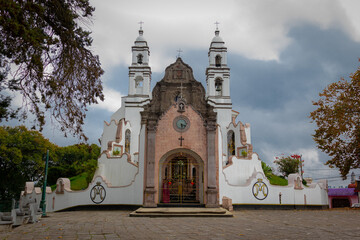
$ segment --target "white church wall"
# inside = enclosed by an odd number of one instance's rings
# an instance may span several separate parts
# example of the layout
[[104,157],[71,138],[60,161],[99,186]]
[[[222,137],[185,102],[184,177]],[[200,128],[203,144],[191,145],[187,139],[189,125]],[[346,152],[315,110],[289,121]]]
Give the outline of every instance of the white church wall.
[[[238,159],[233,162],[235,168],[231,169],[232,166],[225,168],[220,176],[221,189],[220,194],[220,202],[224,196],[231,198],[234,205],[311,205],[324,206],[328,205],[327,189],[324,184],[318,183],[311,187],[307,187],[302,185],[296,186],[296,183],[290,179],[289,184],[290,185],[284,186],[271,185],[265,176],[262,170],[258,170],[262,163],[258,160],[259,164],[251,166],[251,161]],[[233,176],[241,175],[250,170],[251,167],[255,167],[252,175],[247,180],[243,177],[238,178]],[[257,190],[256,184],[260,186],[265,185],[267,189],[258,192],[260,199],[257,199],[254,194]],[[297,173],[293,175],[299,176]],[[264,191],[265,191],[266,195],[264,195]]]
[[129,160],[128,154],[122,154],[121,156],[108,158],[106,154],[102,154],[98,161],[98,164],[104,166],[101,175],[106,176],[106,180],[110,182],[112,186],[117,186],[122,187],[131,185],[135,180],[136,175],[137,175],[139,170],[137,166]]
[[247,122],[244,126],[246,137],[246,142],[247,144],[251,144],[251,137],[250,124],[248,123]]
[[232,158],[232,164],[224,167],[223,171],[224,179],[225,177],[225,182],[229,185],[244,185],[252,175],[255,172],[263,173],[261,165],[261,161],[258,158],[257,154],[253,154],[251,159],[250,160],[246,159],[239,159],[234,156]]
[[98,161],[98,165],[99,167],[95,174],[94,178],[86,190],[78,191],[70,191],[64,188],[63,193],[57,193],[56,191],[46,196],[47,200],[47,211],[50,212],[57,211],[77,206],[88,205],[96,205],[100,204],[105,205],[115,204],[138,205],[143,205],[143,199],[144,160],[145,140],[145,126],[143,126],[140,131],[138,144],[139,152],[137,158],[142,161],[138,161],[137,166],[132,163],[128,162],[127,154],[123,154],[121,157],[113,158],[107,158],[106,154],[102,154]]
[[101,141],[101,152],[102,152],[108,149],[108,139],[113,139],[114,142],[116,138],[116,134],[118,125],[118,121],[114,120],[111,120],[110,123],[104,121],[104,128]]
[[57,211],[77,206],[90,205],[107,205],[118,204],[137,205],[141,205],[143,200],[142,197],[142,191],[138,191],[139,183],[142,182],[142,179],[138,181],[130,186],[126,187],[112,187],[107,184],[101,176],[94,177],[94,179],[86,190],[78,191],[68,191],[66,190],[62,193],[57,193],[57,191],[46,195],[47,208],[47,212]]

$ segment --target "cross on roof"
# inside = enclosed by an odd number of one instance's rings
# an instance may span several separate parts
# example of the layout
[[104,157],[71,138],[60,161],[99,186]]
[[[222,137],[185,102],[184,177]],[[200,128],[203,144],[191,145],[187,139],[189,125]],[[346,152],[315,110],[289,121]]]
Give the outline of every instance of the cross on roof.
[[214,24],[216,25],[216,30],[218,30],[218,25],[220,24],[217,20]]
[[181,52],[183,52],[180,47],[177,51],[178,53],[177,58],[180,58]]
[[137,23],[140,24],[140,30],[142,30],[142,26],[144,23],[145,22],[141,21]]

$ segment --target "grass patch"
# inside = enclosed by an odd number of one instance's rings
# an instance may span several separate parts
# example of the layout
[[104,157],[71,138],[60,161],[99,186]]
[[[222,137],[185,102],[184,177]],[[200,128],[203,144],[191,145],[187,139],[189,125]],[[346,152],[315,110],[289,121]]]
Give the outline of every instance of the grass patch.
[[[82,173],[82,174],[69,178],[71,185],[71,190],[82,190],[87,188],[88,186],[87,178],[88,174],[88,173]],[[52,185],[51,186],[52,191],[56,190],[56,184]]]
[[273,174],[270,174],[267,176],[268,180],[269,178],[270,184],[274,185],[287,186],[288,184],[288,180],[284,178]]
[[85,173],[83,173],[81,174],[70,178],[71,186],[71,190],[82,190],[87,188],[88,187],[87,176],[89,174]]

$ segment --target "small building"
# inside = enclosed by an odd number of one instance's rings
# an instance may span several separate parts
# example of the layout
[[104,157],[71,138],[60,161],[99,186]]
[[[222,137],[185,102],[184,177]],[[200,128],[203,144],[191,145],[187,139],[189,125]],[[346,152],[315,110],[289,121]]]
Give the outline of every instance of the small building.
[[333,208],[350,207],[355,203],[359,203],[359,199],[358,194],[355,190],[355,188],[335,188],[331,189],[328,189],[329,204],[329,208]]

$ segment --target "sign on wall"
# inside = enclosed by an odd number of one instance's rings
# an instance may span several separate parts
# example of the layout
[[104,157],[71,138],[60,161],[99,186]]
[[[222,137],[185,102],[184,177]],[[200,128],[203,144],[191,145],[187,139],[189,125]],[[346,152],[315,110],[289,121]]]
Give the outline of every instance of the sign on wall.
[[262,179],[258,179],[258,181],[254,184],[252,188],[252,192],[255,198],[259,200],[264,200],[268,195],[268,188],[266,184],[264,183]]
[[106,196],[106,191],[104,187],[102,186],[100,182],[97,182],[95,186],[91,189],[90,194],[90,198],[94,203],[99,204],[103,202]]

